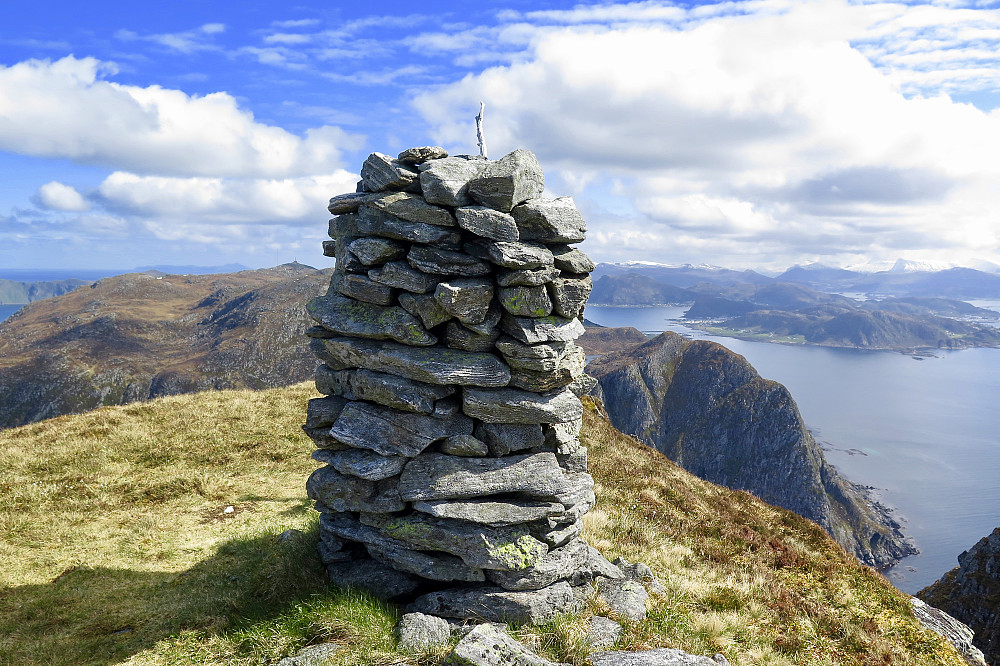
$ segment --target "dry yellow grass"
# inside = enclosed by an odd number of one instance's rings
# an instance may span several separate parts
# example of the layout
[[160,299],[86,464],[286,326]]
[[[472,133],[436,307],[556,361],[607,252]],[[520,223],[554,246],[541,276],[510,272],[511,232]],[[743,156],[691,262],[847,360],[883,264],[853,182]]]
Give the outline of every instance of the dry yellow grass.
[[[312,469],[311,444],[299,429],[312,388],[305,384],[262,392],[208,392],[101,410],[0,432],[0,557],[0,664],[267,664],[314,642],[333,641],[343,645],[337,664],[437,664],[444,648],[414,656],[398,652],[392,631],[401,609],[325,585],[315,551],[316,519],[304,492],[304,481]],[[956,652],[913,620],[907,601],[885,579],[848,556],[814,524],[741,494],[696,479],[656,453],[618,432],[588,408],[583,437],[590,450],[600,503],[587,518],[586,538],[608,555],[647,562],[667,586],[667,594],[653,600],[647,621],[627,624],[618,648],[677,647],[701,654],[725,653],[733,664],[963,664]],[[517,636],[552,659],[585,665],[587,616],[602,609],[595,600],[582,615],[560,618],[546,626],[513,628]],[[282,542],[277,536],[289,528],[304,533]]]

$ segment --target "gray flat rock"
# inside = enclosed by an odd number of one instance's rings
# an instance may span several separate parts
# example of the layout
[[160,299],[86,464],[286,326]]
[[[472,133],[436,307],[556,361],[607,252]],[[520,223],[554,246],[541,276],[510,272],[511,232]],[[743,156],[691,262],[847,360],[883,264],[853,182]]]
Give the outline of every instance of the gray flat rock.
[[534,318],[528,317],[517,317],[510,315],[503,315],[500,324],[503,331],[520,342],[531,345],[555,341],[569,342],[576,339],[586,331],[583,325],[577,318],[570,319],[554,315],[547,317]]
[[404,411],[426,414],[434,413],[436,402],[451,395],[456,391],[453,387],[414,381],[400,376],[363,369],[359,369],[353,373],[349,381],[352,392],[356,399],[366,400]]
[[420,165],[420,184],[423,196],[428,203],[455,207],[468,205],[472,203],[468,193],[469,181],[477,177],[486,166],[486,159],[468,159],[464,157],[449,157],[426,162]]
[[407,507],[399,497],[395,479],[387,479],[377,482],[370,481],[354,476],[341,474],[331,467],[325,466],[314,471],[306,482],[307,496],[336,511],[363,511],[381,513],[400,511]]
[[331,198],[329,202],[328,209],[331,214],[338,215],[356,212],[360,206],[368,201],[377,195],[370,193],[361,193],[356,192],[342,194]]
[[560,614],[577,610],[580,606],[571,587],[563,580],[541,590],[526,592],[508,591],[498,587],[462,588],[438,591],[420,596],[412,604],[417,611],[444,617],[464,618],[500,622],[542,624]]
[[373,197],[367,201],[366,205],[403,220],[445,227],[456,227],[456,220],[449,210],[429,204],[420,195],[406,192],[392,192]]
[[456,322],[450,322],[446,325],[444,340],[448,347],[467,351],[480,352],[491,352],[500,334],[499,330],[495,330],[486,335],[478,333]]
[[344,649],[343,645],[331,643],[323,643],[316,645],[311,645],[304,648],[298,653],[293,656],[286,657],[277,662],[277,666],[327,666],[333,658],[336,653]]
[[358,519],[347,513],[340,513],[324,512],[320,517],[321,535],[331,535],[342,540],[387,548],[407,548],[409,544],[383,535],[377,528],[363,524]]
[[[329,236],[334,239],[340,239],[350,237],[359,237],[359,232],[358,227],[359,217],[357,213],[340,214],[329,221],[328,230]],[[374,196],[372,195],[363,195],[366,196]]]
[[473,436],[469,435],[458,435],[445,439],[440,445],[440,452],[449,455],[468,457],[479,457],[486,456],[489,451],[488,447],[485,443]]
[[318,352],[323,360],[341,367],[359,367],[384,371],[418,381],[436,384],[476,386],[504,386],[509,382],[510,374],[508,367],[493,354],[461,351],[440,347],[412,347],[391,342],[344,337],[338,337],[325,340],[314,340],[319,346]]
[[350,243],[347,248],[359,261],[367,266],[376,266],[405,257],[409,249],[407,244],[396,240],[377,237],[359,238]]
[[349,274],[335,273],[331,278],[331,287],[343,296],[356,300],[386,307],[395,303],[394,290],[390,287],[371,280],[367,275],[359,274]]
[[545,189],[543,172],[534,154],[526,149],[518,149],[493,162],[489,162],[480,174],[469,182],[468,191],[471,198],[481,204],[503,212],[510,212],[513,207],[527,200],[540,196]]
[[507,271],[500,273],[497,277],[497,282],[501,287],[514,286],[538,286],[546,284],[556,278],[560,276],[560,272],[556,266],[545,266],[535,269],[523,269]]
[[474,434],[489,446],[489,454],[495,457],[506,456],[513,452],[529,449],[543,445],[545,441],[541,426],[537,424],[489,423],[482,423],[475,427]]
[[399,493],[407,501],[473,498],[501,494],[516,494],[525,497],[554,498],[565,506],[560,496],[570,501],[587,490],[577,488],[578,480],[563,473],[554,454],[549,451],[531,454],[506,456],[501,458],[476,458],[427,453],[416,457],[408,463],[400,477]]
[[463,410],[467,415],[489,423],[557,423],[575,420],[582,416],[582,406],[579,399],[569,389],[543,395],[517,389],[486,389],[468,388],[463,391]]
[[420,652],[447,643],[450,637],[451,631],[449,623],[442,618],[421,613],[405,613],[396,628],[400,649],[411,652]]
[[[490,262],[509,269],[537,269],[554,265],[554,259],[551,252],[543,245],[536,243],[517,241],[483,241],[475,243],[466,243],[465,248],[467,252],[485,255]],[[478,250],[477,246],[482,248],[482,253]]]
[[554,312],[561,317],[576,318],[582,311],[593,288],[591,277],[587,275],[581,278],[558,277],[546,285],[554,306]]
[[578,449],[580,446],[579,434],[582,426],[582,418],[561,423],[543,425],[542,427],[546,445],[554,450],[559,454],[568,454]]
[[398,298],[399,305],[406,311],[420,319],[426,329],[430,329],[451,319],[452,315],[439,304],[433,294],[423,294],[401,293]]
[[383,154],[375,152],[366,159],[362,166],[361,175],[364,186],[369,192],[376,192],[388,189],[405,189],[415,185],[418,181],[419,175],[413,167],[402,163]]
[[562,356],[567,343],[558,341],[552,341],[540,344],[527,344],[508,336],[502,336],[495,345],[505,357],[540,360],[555,360]]
[[402,456],[384,456],[365,449],[350,448],[345,450],[337,451],[317,450],[312,455],[313,459],[327,464],[341,474],[348,475],[371,481],[378,481],[400,475],[409,459]]
[[558,666],[540,657],[523,645],[509,636],[502,630],[489,624],[481,624],[472,629],[456,646],[443,662],[444,666]]
[[368,545],[367,550],[375,560],[390,565],[399,570],[416,575],[429,580],[442,581],[482,582],[486,579],[483,570],[468,566],[459,558],[441,553],[433,554],[397,547]]
[[570,345],[552,368],[544,370],[535,370],[516,366],[516,362],[511,362],[511,386],[524,389],[529,391],[542,393],[568,386],[584,373],[586,362],[586,356],[584,350],[578,346]]
[[492,335],[496,331],[501,318],[501,310],[494,301],[489,305],[485,319],[480,323],[463,322],[464,325],[471,330],[481,335]]
[[519,241],[519,233],[515,222],[511,215],[485,206],[467,206],[455,209],[455,216],[460,227],[478,236],[501,241]]
[[485,322],[494,293],[494,288],[492,280],[488,278],[456,278],[438,284],[435,290],[435,298],[444,309],[464,324],[473,325]]
[[440,146],[421,146],[407,149],[398,154],[397,159],[401,162],[414,165],[421,164],[430,160],[439,159],[448,157],[448,152]]
[[352,402],[345,407],[329,431],[332,437],[353,447],[369,449],[385,456],[399,455],[413,457],[435,442],[455,435],[472,433],[473,425],[471,419],[461,414],[446,418],[409,413],[378,405],[362,402]]
[[421,294],[426,293],[434,289],[440,278],[422,272],[413,268],[406,261],[391,261],[378,268],[368,270],[367,275],[373,280],[384,285],[401,289],[409,292]]
[[645,588],[641,583],[625,579],[615,579],[603,578],[598,580],[598,595],[616,614],[633,621],[640,621],[645,619],[647,613],[646,604],[648,594]]
[[586,237],[586,223],[576,207],[571,197],[561,197],[554,199],[545,199],[537,198],[531,199],[515,207],[511,212],[518,227],[521,240],[534,240],[551,244],[560,244],[582,242]]
[[525,500],[492,501],[488,500],[448,500],[418,501],[413,503],[414,509],[437,518],[447,518],[472,522],[497,527],[515,525],[535,521],[561,518],[564,514],[564,508],[560,503]]
[[587,448],[582,446],[577,446],[571,453],[556,453],[557,460],[560,466],[564,471],[575,473],[587,472],[588,454]]
[[610,651],[591,654],[590,659],[592,666],[720,666],[721,662],[708,657],[693,655],[677,649],[665,648],[658,648],[639,652]]
[[413,594],[421,584],[419,578],[373,560],[364,559],[359,561],[335,562],[326,566],[330,581],[338,586],[362,589],[381,599],[390,600],[407,597]]
[[385,536],[412,544],[413,548],[441,551],[460,557],[468,566],[476,568],[513,570],[530,567],[548,552],[547,546],[530,535],[527,529],[521,526],[493,527],[462,521],[435,518],[421,513],[415,513],[410,515],[387,517],[379,529]]
[[499,300],[502,307],[511,315],[525,317],[545,317],[551,315],[553,310],[553,303],[545,286],[516,286],[500,288]]
[[345,335],[376,339],[390,339],[407,345],[428,346],[433,345],[437,342],[437,338],[425,330],[420,321],[398,306],[382,306],[358,301],[336,294],[328,294],[310,300],[306,307],[309,314],[315,321],[328,330]]
[[585,566],[590,557],[589,546],[582,541],[574,540],[562,547],[551,550],[541,559],[529,568],[517,571],[491,571],[487,573],[488,580],[508,590],[536,590],[552,584],[559,580],[568,579]]
[[358,215],[358,233],[367,236],[377,236],[417,243],[447,245],[458,247],[461,240],[460,234],[456,229],[420,222],[416,222],[402,219],[378,209],[368,203],[360,207]]
[[307,419],[305,425],[306,428],[329,428],[337,419],[347,403],[343,398],[332,396],[331,397],[310,399],[307,404]]
[[423,272],[445,276],[472,277],[488,275],[493,268],[487,263],[463,252],[451,251],[423,245],[413,245],[407,256],[407,260],[411,266]]
[[588,643],[593,649],[602,650],[611,646],[617,641],[621,634],[623,629],[621,625],[613,620],[602,616],[593,616],[590,621],[586,638]]
[[582,274],[589,273],[595,270],[596,265],[585,253],[578,249],[565,245],[550,245],[549,248],[552,252],[554,256],[555,267],[560,270],[572,274]]

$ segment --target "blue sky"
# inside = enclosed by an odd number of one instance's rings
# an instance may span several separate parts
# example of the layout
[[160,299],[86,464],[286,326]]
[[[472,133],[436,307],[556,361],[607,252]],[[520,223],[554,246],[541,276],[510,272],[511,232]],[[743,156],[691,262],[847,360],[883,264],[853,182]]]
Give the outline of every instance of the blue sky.
[[590,223],[584,250],[600,261],[638,260],[778,269],[812,260],[839,266],[904,259],[970,265],[1000,261],[1000,13],[997,2],[875,2],[760,0],[718,3],[406,2],[287,5],[270,2],[68,2],[7,3],[0,39],[0,268],[125,268],[155,264],[243,264],[257,268],[295,259],[318,267],[330,264],[321,254],[328,197],[352,189],[362,160],[372,151],[394,154],[413,145],[438,144],[455,153],[476,152],[474,116],[483,99],[491,158],[522,146],[536,152],[546,172],[549,195],[572,195]]

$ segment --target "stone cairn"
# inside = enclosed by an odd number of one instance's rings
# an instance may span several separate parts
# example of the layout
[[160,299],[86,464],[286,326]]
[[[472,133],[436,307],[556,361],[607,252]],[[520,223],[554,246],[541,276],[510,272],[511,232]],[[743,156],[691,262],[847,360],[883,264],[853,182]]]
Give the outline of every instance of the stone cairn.
[[570,198],[541,199],[545,178],[533,153],[518,149],[499,160],[453,155],[433,146],[406,150],[395,159],[375,152],[364,163],[357,192],[331,198],[329,234],[323,250],[337,261],[328,292],[310,302],[312,348],[324,364],[317,371],[316,388],[327,397],[310,400],[305,430],[319,447],[312,457],[325,464],[308,479],[307,490],[321,514],[321,554],[332,582],[361,587],[387,599],[411,601],[410,610],[446,618],[539,623],[578,606],[593,581],[622,580],[623,572],[580,539],[583,515],[594,505],[593,479],[586,471],[587,457],[579,439],[583,408],[573,388],[585,365],[584,351],[572,342],[584,331],[581,314],[592,287],[593,261],[570,245],[584,240],[586,224]]

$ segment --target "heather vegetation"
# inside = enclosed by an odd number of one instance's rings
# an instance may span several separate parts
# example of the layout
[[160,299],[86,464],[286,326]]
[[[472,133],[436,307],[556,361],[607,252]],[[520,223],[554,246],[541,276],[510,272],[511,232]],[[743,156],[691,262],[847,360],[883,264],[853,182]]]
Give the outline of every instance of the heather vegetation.
[[[312,388],[303,384],[269,391],[202,392],[57,418],[0,432],[0,553],[4,562],[0,595],[0,664],[271,664],[311,643],[333,642],[343,646],[336,659],[341,664],[437,664],[445,649],[419,654],[400,653],[392,630],[402,610],[359,593],[327,587],[315,549],[317,524],[303,485],[315,465],[309,456],[312,444],[299,429]],[[629,650],[666,646],[701,654],[724,653],[733,664],[962,664],[961,659],[940,637],[921,628],[912,615],[908,600],[875,571],[860,565],[813,523],[753,498],[695,478],[652,450],[615,430],[592,404],[586,411],[583,434],[600,501],[587,518],[586,539],[606,554],[647,562],[665,585],[665,593],[652,599],[648,619],[626,625],[615,648]],[[586,665],[585,633],[588,614],[601,610],[594,601],[582,615],[562,617],[542,627],[513,627],[515,636],[552,660]]]

